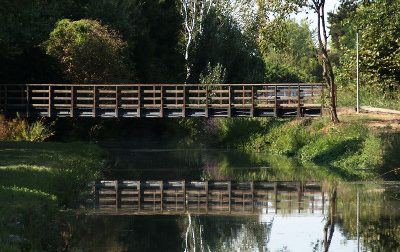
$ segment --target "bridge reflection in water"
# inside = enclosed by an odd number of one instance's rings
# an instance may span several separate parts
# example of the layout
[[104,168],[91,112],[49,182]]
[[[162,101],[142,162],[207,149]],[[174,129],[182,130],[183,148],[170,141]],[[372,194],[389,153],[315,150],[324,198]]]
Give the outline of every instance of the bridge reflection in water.
[[322,102],[323,86],[319,83],[289,83],[285,84],[18,84],[0,84],[0,113],[12,116],[18,113],[30,116],[61,117],[130,117],[135,118],[162,117],[229,117],[296,116],[319,115],[322,109]]
[[264,182],[202,181],[147,181],[143,182],[137,181],[117,181],[98,181],[93,184],[93,207],[92,214],[120,215],[177,215],[186,213],[216,215],[256,215],[268,213],[292,214],[297,213],[318,213],[323,214],[328,204],[328,197],[320,183],[311,182],[307,183],[295,182]]

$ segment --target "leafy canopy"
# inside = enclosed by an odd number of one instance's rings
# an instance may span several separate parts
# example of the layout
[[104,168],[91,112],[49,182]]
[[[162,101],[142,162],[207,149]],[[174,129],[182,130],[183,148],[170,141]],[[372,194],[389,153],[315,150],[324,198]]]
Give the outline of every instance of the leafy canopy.
[[117,33],[106,26],[101,25],[99,21],[85,19],[74,21],[67,19],[61,19],[56,25],[49,38],[44,44],[46,53],[56,58],[60,64],[66,79],[75,83],[103,83],[127,81],[131,77],[128,70],[123,54],[126,44]]

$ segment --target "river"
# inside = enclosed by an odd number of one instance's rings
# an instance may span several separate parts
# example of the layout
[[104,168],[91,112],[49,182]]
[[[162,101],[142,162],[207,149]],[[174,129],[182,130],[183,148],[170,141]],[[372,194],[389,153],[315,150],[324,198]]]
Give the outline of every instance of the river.
[[66,242],[70,251],[400,251],[400,183],[386,181],[358,183],[342,182],[339,177],[323,167],[302,164],[294,159],[257,153],[209,149],[142,149],[107,147],[110,152],[110,157],[103,172],[103,179],[111,180],[214,181],[233,181],[237,182],[260,181],[280,181],[280,183],[318,184],[317,189],[297,191],[283,190],[270,197],[262,204],[252,204],[252,211],[248,210],[248,205],[241,210],[215,211],[194,208],[182,211],[158,211],[142,213],[135,210],[121,211],[113,208],[100,213],[92,210],[89,203],[86,214],[72,216]]

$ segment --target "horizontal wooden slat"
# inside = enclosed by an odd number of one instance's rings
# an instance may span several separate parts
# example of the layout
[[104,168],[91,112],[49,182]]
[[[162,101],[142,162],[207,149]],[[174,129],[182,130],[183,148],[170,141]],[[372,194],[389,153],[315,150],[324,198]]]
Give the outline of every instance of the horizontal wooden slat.
[[49,97],[30,97],[31,100],[49,100]]
[[205,90],[187,90],[188,93],[204,93],[204,94],[208,92]]
[[94,93],[93,90],[78,90],[80,89],[76,90],[76,93],[79,94],[93,94]]
[[76,100],[89,101],[90,99],[90,101],[94,99],[93,97],[76,97]]
[[98,100],[103,101],[114,101],[118,99],[114,97],[113,97],[98,97]]
[[[31,93],[49,93],[49,90],[30,90]],[[8,92],[10,92],[9,90]]]
[[69,94],[73,91],[71,90],[52,90],[53,93],[67,93]]
[[127,101],[131,100],[135,100],[136,101],[140,99],[137,97],[121,97],[118,99],[123,100],[129,100]]
[[161,94],[161,90],[142,90],[142,93],[147,94]]
[[71,100],[71,97],[53,97],[53,100]]
[[71,104],[53,104],[54,107],[65,107],[70,108],[71,106]]
[[173,100],[171,101],[176,100],[181,101],[185,98],[181,97],[165,97],[162,99],[169,101],[170,101]]
[[137,90],[122,90],[118,93],[123,94],[136,94],[140,92]]
[[116,90],[103,90],[99,89],[98,92],[100,94],[116,94]]

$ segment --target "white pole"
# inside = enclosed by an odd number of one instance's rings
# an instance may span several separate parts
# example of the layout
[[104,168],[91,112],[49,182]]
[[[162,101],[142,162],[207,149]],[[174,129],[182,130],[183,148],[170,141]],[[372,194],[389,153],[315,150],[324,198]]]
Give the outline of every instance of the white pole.
[[359,40],[358,31],[356,34],[356,62],[357,68],[356,72],[357,78],[356,82],[357,87],[356,100],[357,98],[356,105],[356,111],[358,114],[360,110],[360,106],[359,99],[360,93],[359,84],[360,86],[359,79]]
[[357,215],[356,219],[357,217],[357,222],[356,226],[357,230],[357,251],[360,251],[360,244],[359,229],[359,210],[360,212],[359,203],[359,191],[357,188],[357,214],[355,215]]

